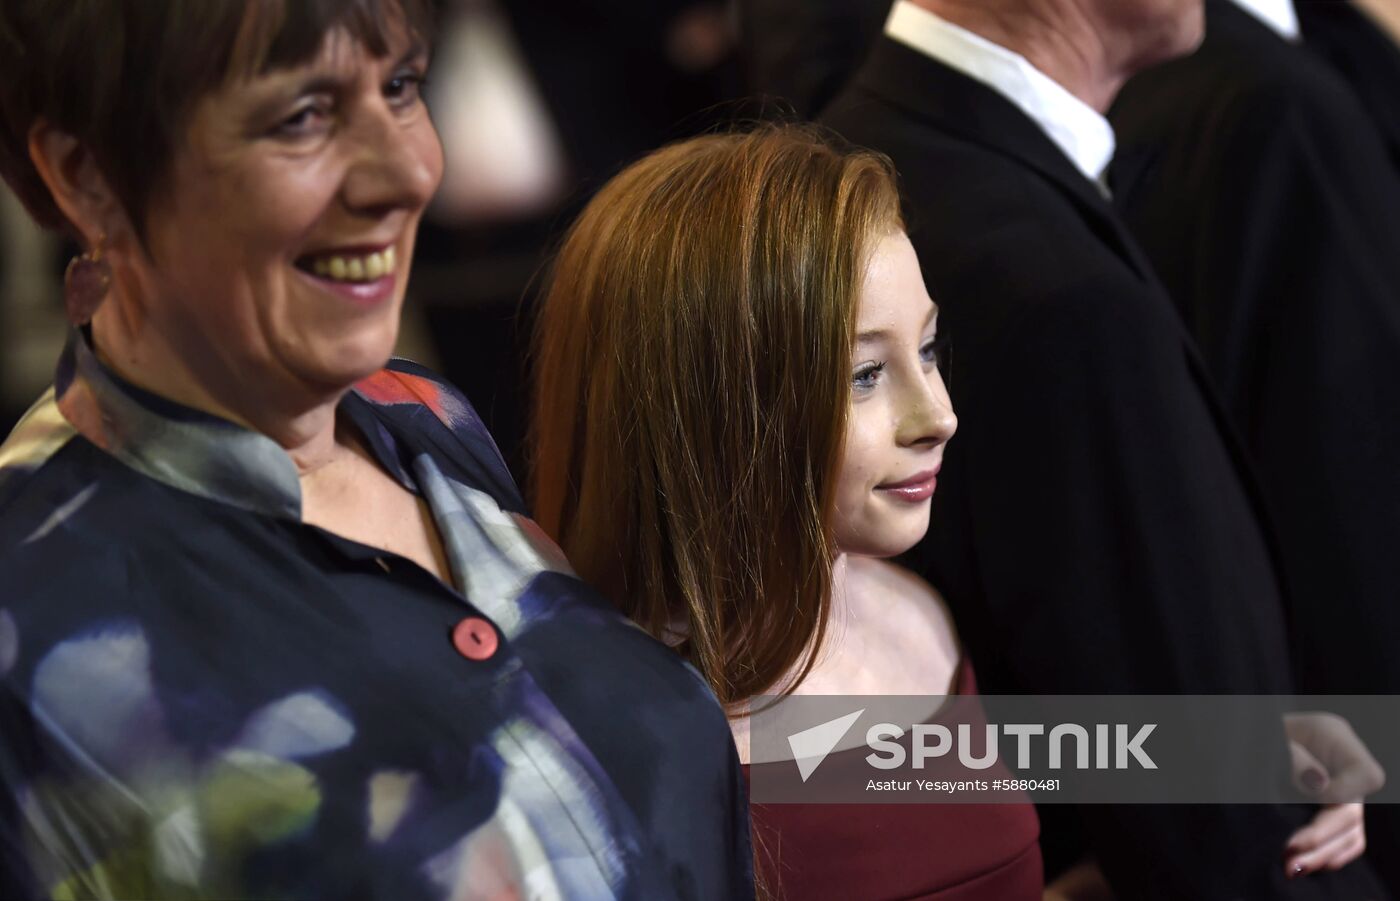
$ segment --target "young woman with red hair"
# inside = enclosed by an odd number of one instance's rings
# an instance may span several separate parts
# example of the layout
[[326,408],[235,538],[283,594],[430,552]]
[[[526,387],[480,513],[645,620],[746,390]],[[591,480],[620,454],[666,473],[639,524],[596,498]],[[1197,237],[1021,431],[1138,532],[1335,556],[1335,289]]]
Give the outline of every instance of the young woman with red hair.
[[[697,667],[729,711],[742,759],[748,761],[747,701],[763,693],[949,695],[976,691],[943,601],[920,577],[889,562],[924,536],[943,451],[957,424],[939,369],[937,316],[903,226],[893,170],[885,157],[838,146],[806,128],[766,127],[751,133],[702,137],[660,150],[619,174],[590,204],[563,244],[537,328],[533,458],[534,511],[541,526],[559,541],[579,573]],[[793,899],[823,897],[1039,899],[1043,890],[1037,821],[1030,803],[1001,805],[775,805],[753,809],[759,864],[768,890]]]

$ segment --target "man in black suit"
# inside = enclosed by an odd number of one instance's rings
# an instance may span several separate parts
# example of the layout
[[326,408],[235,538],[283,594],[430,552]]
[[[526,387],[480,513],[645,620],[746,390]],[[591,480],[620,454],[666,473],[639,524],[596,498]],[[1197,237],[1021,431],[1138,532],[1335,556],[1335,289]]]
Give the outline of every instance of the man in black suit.
[[[1107,201],[1101,177],[1113,153],[1114,135],[1101,114],[1132,72],[1193,48],[1200,38],[1201,0],[900,0],[867,63],[823,118],[851,141],[889,153],[901,174],[911,235],[952,347],[951,389],[961,426],[949,448],[925,546],[927,573],[953,608],[982,685],[993,693],[1289,693],[1292,688],[1276,561],[1250,473],[1194,348],[1161,285]],[[1380,895],[1364,863],[1333,873],[1286,878],[1283,848],[1311,811],[1279,806],[1116,806],[1079,809],[1090,847],[1120,897],[1134,899],[1361,899]],[[1048,858],[1062,828],[1041,808]]]
[[[1400,693],[1400,340],[1400,170],[1350,84],[1298,42],[1298,24],[1289,0],[1209,0],[1206,42],[1196,55],[1145,73],[1126,85],[1112,114],[1121,142],[1114,183],[1117,204],[1154,263],[1197,340],[1258,469],[1275,520],[1289,593],[1300,689],[1337,694]],[[1400,809],[1376,807],[1367,811],[1377,868],[1400,866]],[[1389,877],[1400,893],[1400,871]]]

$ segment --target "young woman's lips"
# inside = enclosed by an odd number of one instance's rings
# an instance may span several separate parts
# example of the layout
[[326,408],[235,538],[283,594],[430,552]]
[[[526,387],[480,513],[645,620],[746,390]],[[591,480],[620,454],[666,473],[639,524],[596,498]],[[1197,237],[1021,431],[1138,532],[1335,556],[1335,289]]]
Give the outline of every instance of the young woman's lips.
[[878,485],[877,490],[881,491],[898,500],[910,503],[919,503],[929,499],[935,493],[938,468],[918,473],[900,482]]

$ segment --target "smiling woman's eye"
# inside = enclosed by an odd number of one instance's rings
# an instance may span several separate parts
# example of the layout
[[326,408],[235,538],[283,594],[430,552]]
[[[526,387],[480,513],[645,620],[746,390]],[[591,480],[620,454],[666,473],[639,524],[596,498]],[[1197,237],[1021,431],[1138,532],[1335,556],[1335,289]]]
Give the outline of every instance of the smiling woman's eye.
[[852,374],[852,388],[857,394],[867,393],[875,388],[886,364],[882,363],[868,363],[858,366]]
[[329,103],[324,101],[313,101],[301,105],[293,112],[278,122],[273,131],[279,136],[290,138],[297,138],[319,133],[327,123],[331,112]]
[[383,87],[384,94],[391,104],[397,107],[408,107],[417,103],[421,98],[423,89],[427,82],[426,76],[423,72],[415,70],[405,70],[396,73]]

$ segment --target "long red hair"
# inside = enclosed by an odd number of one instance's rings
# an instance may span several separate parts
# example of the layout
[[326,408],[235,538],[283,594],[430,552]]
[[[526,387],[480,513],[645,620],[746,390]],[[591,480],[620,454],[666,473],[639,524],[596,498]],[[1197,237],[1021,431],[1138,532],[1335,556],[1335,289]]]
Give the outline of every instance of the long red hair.
[[535,385],[532,425],[532,492],[536,519],[562,546],[576,570],[646,630],[672,644],[699,669],[723,704],[734,704],[780,685],[790,691],[810,670],[824,633],[831,596],[833,487],[846,427],[856,301],[873,241],[902,227],[893,169],[883,156],[840,146],[811,128],[770,126],[746,133],[705,136],[664,148],[633,164],[603,188],[573,225],[556,259],[534,337]]

